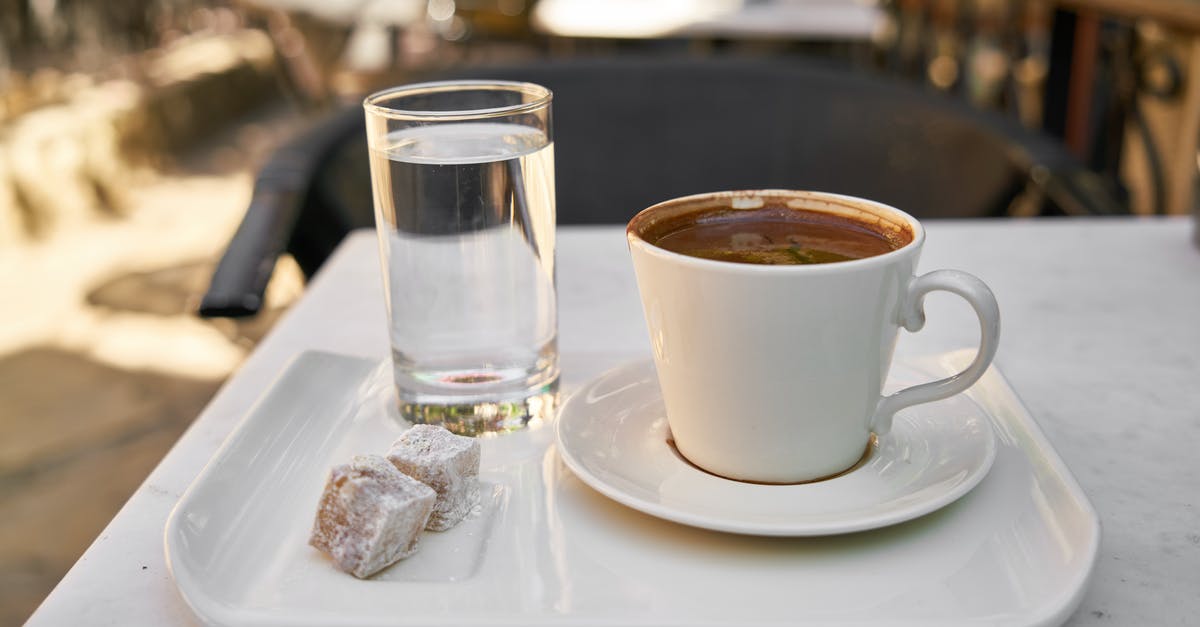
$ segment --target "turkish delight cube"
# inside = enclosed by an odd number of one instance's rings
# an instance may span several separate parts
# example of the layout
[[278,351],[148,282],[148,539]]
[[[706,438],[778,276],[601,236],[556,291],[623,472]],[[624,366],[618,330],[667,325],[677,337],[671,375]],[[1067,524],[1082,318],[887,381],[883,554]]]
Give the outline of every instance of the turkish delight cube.
[[395,442],[387,453],[387,457],[400,471],[429,486],[437,492],[437,499],[426,528],[433,531],[449,529],[465,518],[479,502],[479,489],[478,476],[480,461],[480,443],[473,438],[456,435],[442,427],[434,425],[418,424],[403,433]]
[[336,466],[332,469],[320,501],[309,544],[330,556],[338,568],[360,578],[367,577],[415,552],[420,534],[428,520],[437,497],[432,489],[401,472],[384,457],[377,455],[356,455],[350,463]]

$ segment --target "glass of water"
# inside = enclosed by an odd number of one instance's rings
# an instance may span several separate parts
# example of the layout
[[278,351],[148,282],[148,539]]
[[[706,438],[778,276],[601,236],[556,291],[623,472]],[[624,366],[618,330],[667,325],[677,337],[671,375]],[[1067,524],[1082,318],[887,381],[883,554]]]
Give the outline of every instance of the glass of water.
[[515,430],[540,423],[553,413],[558,388],[557,323],[555,280],[555,196],[550,91],[535,84],[497,81],[449,81],[402,86],[373,94],[364,101],[375,212],[382,261],[395,382],[402,417],[412,422],[441,424],[456,433],[474,435]]

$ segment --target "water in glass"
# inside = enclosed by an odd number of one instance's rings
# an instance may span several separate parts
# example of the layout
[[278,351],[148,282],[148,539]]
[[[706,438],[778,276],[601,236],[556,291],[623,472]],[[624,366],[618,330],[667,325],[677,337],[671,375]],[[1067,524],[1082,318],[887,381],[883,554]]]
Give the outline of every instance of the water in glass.
[[554,255],[555,197],[553,170],[553,145],[541,129],[510,123],[466,122],[406,128],[391,132],[370,154],[376,215],[383,262],[395,377],[402,405],[468,407],[481,402],[499,412],[514,411],[504,403],[523,403],[553,389],[558,381]]

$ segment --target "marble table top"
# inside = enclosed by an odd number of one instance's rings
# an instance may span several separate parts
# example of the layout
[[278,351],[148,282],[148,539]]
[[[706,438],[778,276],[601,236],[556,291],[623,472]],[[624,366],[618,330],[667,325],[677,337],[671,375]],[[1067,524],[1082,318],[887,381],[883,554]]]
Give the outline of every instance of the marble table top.
[[[995,361],[1081,484],[1101,517],[1103,536],[1090,588],[1068,625],[1189,625],[1200,610],[1200,467],[1192,451],[1200,439],[1200,252],[1192,244],[1192,222],[1187,219],[1104,218],[1025,221],[952,221],[927,223],[928,238],[921,269],[956,268],[976,274],[994,289],[1004,318],[1001,346]],[[253,403],[298,352],[315,349],[378,359],[387,357],[387,345],[377,251],[373,233],[364,230],[349,237],[310,285],[304,297],[277,325],[32,616],[29,625],[109,624],[132,625],[195,624],[196,620],[178,592],[163,560],[163,527],[174,504]],[[569,393],[603,369],[648,354],[646,333],[623,235],[620,227],[564,227],[559,230],[558,269],[563,387]],[[955,297],[934,293],[927,302],[928,324],[920,334],[902,334],[898,354],[922,354],[975,346],[978,332],[973,314]]]

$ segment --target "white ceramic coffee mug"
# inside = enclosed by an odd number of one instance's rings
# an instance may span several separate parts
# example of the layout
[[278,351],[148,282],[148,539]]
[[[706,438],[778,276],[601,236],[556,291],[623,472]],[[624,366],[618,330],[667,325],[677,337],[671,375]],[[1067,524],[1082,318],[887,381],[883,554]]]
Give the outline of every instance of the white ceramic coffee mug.
[[[999,333],[999,310],[990,289],[978,279],[961,271],[941,270],[914,276],[925,235],[921,224],[910,215],[881,203],[833,194],[776,190],[707,193],[664,202],[640,212],[629,224],[627,234],[672,436],[680,453],[697,466],[726,478],[771,483],[796,483],[829,477],[852,467],[865,453],[872,432],[884,438],[896,412],[904,407],[948,397],[966,389],[982,375],[995,355]],[[912,235],[910,242],[891,252],[855,260],[811,265],[759,265],[697,258],[659,248],[642,237],[658,222],[708,208],[753,209],[765,202],[840,216]],[[924,295],[937,289],[959,294],[976,310],[981,327],[981,343],[974,361],[957,375],[882,396],[899,328],[917,332],[924,325]]]

